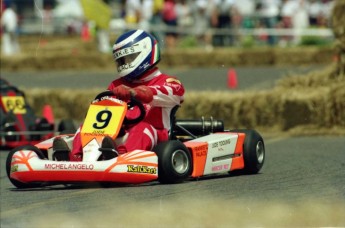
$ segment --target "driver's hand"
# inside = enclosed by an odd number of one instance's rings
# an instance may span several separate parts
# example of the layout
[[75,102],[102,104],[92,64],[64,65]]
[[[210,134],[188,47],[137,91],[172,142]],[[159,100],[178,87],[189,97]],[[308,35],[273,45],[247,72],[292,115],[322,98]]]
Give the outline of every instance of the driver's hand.
[[143,85],[133,88],[133,90],[132,95],[138,100],[143,103],[150,103],[153,99],[153,92],[150,87]]
[[130,99],[133,94],[132,88],[129,87],[124,85],[120,85],[120,86],[115,87],[112,91],[117,98],[121,100],[128,101]]
[[112,90],[115,96],[119,99],[126,101],[128,100],[132,97],[136,98],[138,100],[143,103],[150,103],[153,99],[153,93],[151,89],[147,86],[142,85],[134,88],[130,88],[130,87],[123,85],[121,85],[116,87]]

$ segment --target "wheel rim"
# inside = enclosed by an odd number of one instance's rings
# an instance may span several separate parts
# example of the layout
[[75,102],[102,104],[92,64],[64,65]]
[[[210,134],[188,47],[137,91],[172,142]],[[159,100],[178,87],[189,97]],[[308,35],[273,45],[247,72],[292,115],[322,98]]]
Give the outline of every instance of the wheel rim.
[[262,141],[259,141],[256,146],[256,155],[259,163],[261,164],[263,162],[264,158],[264,145]]
[[189,166],[188,159],[188,157],[184,150],[177,150],[172,154],[172,158],[171,162],[174,169],[178,174],[182,174],[185,173]]

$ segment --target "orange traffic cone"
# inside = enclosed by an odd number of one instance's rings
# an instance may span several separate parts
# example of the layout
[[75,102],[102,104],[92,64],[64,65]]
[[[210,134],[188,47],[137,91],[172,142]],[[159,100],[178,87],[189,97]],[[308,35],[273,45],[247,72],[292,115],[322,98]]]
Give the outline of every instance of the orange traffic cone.
[[231,68],[230,68],[228,72],[228,88],[232,89],[236,89],[238,85],[237,76],[237,74],[235,70]]
[[82,41],[87,42],[91,40],[91,34],[88,26],[87,23],[84,23],[81,30],[81,37]]

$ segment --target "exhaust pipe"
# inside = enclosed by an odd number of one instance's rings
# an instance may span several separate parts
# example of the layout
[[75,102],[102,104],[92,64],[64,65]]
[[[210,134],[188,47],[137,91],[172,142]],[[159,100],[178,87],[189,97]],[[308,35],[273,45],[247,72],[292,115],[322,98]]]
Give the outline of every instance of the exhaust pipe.
[[211,116],[209,120],[205,120],[204,116],[199,120],[183,120],[185,119],[180,120],[176,120],[176,126],[174,130],[175,135],[188,135],[193,137],[207,135],[211,133],[218,132],[223,132],[224,130],[224,125],[223,121],[219,120],[215,120]]

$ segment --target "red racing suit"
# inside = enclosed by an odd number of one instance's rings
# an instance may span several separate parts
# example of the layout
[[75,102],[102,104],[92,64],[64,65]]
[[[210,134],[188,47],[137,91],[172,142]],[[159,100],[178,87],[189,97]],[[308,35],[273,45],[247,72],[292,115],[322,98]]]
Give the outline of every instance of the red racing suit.
[[[184,88],[181,82],[174,77],[161,73],[159,69],[156,67],[146,72],[139,80],[129,82],[122,78],[117,79],[110,83],[107,90],[111,90],[120,85],[124,85],[133,88],[143,85],[148,86],[153,93],[153,99],[149,104],[144,104],[146,111],[146,116],[143,121],[135,125],[125,129],[126,133],[126,138],[123,143],[117,146],[118,153],[125,153],[136,149],[151,150],[158,142],[168,140],[168,132],[170,129],[170,114],[172,109],[183,102],[184,96]],[[71,152],[70,159],[72,161],[80,160],[81,146],[80,134],[78,131],[73,142],[73,147]],[[138,109],[134,108],[133,110],[128,110],[126,116],[130,119],[138,115]]]

